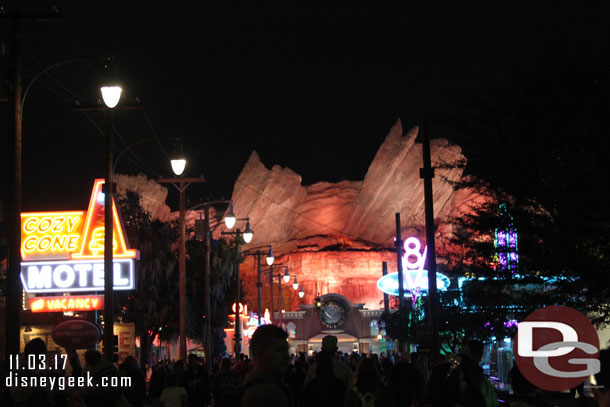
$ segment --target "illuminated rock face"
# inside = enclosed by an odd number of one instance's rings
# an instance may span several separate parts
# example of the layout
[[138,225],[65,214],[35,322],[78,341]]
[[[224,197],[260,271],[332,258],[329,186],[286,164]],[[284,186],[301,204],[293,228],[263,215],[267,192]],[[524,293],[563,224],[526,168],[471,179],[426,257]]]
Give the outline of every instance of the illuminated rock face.
[[[388,262],[388,272],[396,272],[396,254],[394,253],[395,213],[401,213],[402,237],[416,236],[424,243],[425,234],[423,181],[419,177],[419,170],[422,166],[422,145],[416,142],[417,128],[404,134],[400,121],[396,122],[380,147],[363,181],[322,182],[307,186],[301,184],[301,176],[289,169],[276,165],[269,169],[264,166],[256,152],[252,153],[236,181],[232,196],[237,217],[249,217],[255,234],[251,244],[244,246],[243,250],[269,244],[273,245],[277,263],[288,265],[292,276],[297,275],[299,283],[304,287],[305,297],[301,300],[288,283],[282,287],[284,309],[297,309],[299,303],[312,303],[315,296],[333,292],[344,295],[354,303],[364,303],[367,308],[379,308],[384,295],[376,288],[376,281],[381,275],[382,261]],[[458,168],[436,170],[433,187],[437,253],[441,256],[446,250],[453,229],[447,220],[468,210],[467,206],[480,198],[467,191],[454,192],[447,180],[454,181],[461,177],[463,171]],[[115,175],[119,193],[128,188],[140,193],[143,199],[143,205],[153,217],[165,221],[178,219],[178,212],[171,212],[166,204],[167,188],[143,176],[132,177]],[[431,141],[432,165],[453,164],[464,160],[460,147],[440,138]],[[256,263],[248,256],[241,269],[251,309],[256,309]],[[269,281],[265,276],[263,290],[263,308],[271,308]],[[223,227],[217,227],[215,210],[211,207],[211,226],[215,233],[215,238],[219,238]],[[199,216],[198,212],[186,211],[187,226],[191,227]],[[277,279],[274,288],[274,309],[278,309]]]
[[[382,274],[382,261],[388,262],[388,272],[396,272],[396,254],[391,251],[394,247],[395,225],[395,213],[401,213],[402,237],[415,236],[425,242],[424,198],[423,183],[419,176],[419,170],[422,166],[422,146],[416,142],[417,127],[404,134],[401,124],[398,120],[380,147],[363,181],[323,182],[307,186],[301,185],[301,177],[292,170],[275,165],[270,171],[264,166],[256,152],[252,153],[236,182],[232,196],[238,217],[250,217],[254,235],[253,242],[243,248],[273,244],[277,263],[289,266],[291,275],[297,275],[299,283],[304,286],[305,297],[300,300],[287,283],[282,291],[285,309],[297,309],[299,303],[311,303],[316,295],[334,292],[344,295],[354,303],[364,303],[367,308],[382,308],[383,294],[376,288],[376,281]],[[433,181],[434,215],[437,226],[436,237],[437,254],[443,255],[452,232],[448,219],[467,210],[467,205],[477,198],[468,191],[454,192],[449,182],[458,180],[462,175],[462,168],[436,169]],[[432,165],[454,164],[465,160],[460,148],[444,139],[433,139],[431,143]],[[249,256],[241,268],[251,304],[256,304],[256,266]],[[268,281],[264,279],[263,308],[270,307]],[[277,309],[277,279],[274,291],[274,308]]]
[[153,180],[149,180],[146,176],[141,174],[133,176],[114,174],[114,182],[116,183],[118,195],[124,194],[128,189],[140,194],[142,207],[151,214],[152,219],[158,219],[162,221],[169,221],[173,216],[169,207],[165,203],[168,193],[168,189]]

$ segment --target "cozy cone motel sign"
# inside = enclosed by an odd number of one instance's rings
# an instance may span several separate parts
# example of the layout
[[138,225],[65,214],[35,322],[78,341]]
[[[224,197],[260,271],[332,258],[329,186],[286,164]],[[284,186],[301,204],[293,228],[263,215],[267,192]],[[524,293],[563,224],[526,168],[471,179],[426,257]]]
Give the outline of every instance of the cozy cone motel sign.
[[[87,211],[21,213],[21,252],[23,260],[21,264],[21,279],[24,290],[28,293],[70,293],[104,291],[104,195],[102,191],[103,179],[96,179]],[[138,258],[139,252],[127,248],[124,231],[113,200],[113,282],[114,290],[134,290],[134,259]],[[94,306],[99,307],[100,303],[91,296],[88,301],[81,296],[73,301],[56,301],[51,298],[35,304],[49,311],[67,307],[74,311],[90,309]],[[77,309],[80,303],[87,309]]]

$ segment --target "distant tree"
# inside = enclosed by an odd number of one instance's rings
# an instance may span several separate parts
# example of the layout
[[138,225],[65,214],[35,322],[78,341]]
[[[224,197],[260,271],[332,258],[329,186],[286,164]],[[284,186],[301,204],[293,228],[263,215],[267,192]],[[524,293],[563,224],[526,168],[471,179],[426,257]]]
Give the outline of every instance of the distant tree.
[[127,237],[131,246],[140,251],[140,259],[136,263],[136,292],[124,293],[117,294],[116,304],[119,317],[126,321],[135,322],[136,334],[141,340],[142,361],[147,360],[152,341],[157,334],[163,341],[177,338],[178,328],[178,277],[176,256],[172,249],[177,239],[177,228],[170,223],[153,220],[150,214],[141,206],[141,198],[136,192],[128,191],[118,198],[118,204],[126,230]]
[[[610,114],[610,67],[607,62],[554,60],[506,78],[488,92],[479,96],[471,109],[460,117],[459,131],[454,132],[454,140],[462,146],[468,161],[465,167],[465,177],[455,185],[457,189],[469,188],[486,199],[471,207],[471,212],[455,219],[454,253],[448,255],[446,260],[454,273],[479,277],[494,277],[500,279],[480,286],[484,291],[473,296],[482,304],[488,300],[490,306],[504,300],[531,309],[550,304],[570,305],[586,312],[598,326],[610,322],[610,216],[610,194],[606,193],[610,168]],[[492,259],[495,250],[492,237],[498,224],[498,205],[505,203],[519,232],[519,278],[509,272],[498,270]]]
[[[213,343],[225,343],[218,340],[224,337],[224,329],[227,325],[228,317],[234,296],[229,295],[232,291],[232,281],[234,280],[235,270],[239,263],[239,259],[236,246],[230,242],[223,240],[216,240],[212,243],[210,285],[210,307],[212,326]],[[188,335],[199,342],[203,342],[203,277],[204,263],[203,243],[190,238],[187,243],[188,258],[187,263],[187,279],[189,283],[187,287],[188,329]],[[223,352],[222,346],[215,346],[219,353]]]

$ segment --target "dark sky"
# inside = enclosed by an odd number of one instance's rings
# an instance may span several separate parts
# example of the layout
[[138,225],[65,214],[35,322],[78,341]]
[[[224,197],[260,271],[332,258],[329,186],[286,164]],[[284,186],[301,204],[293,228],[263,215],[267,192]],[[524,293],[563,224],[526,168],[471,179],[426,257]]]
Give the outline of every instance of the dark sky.
[[[427,115],[456,114],[491,83],[515,71],[541,63],[548,58],[558,61],[573,58],[608,59],[610,34],[604,10],[574,2],[571,6],[558,2],[495,2],[482,6],[460,2],[414,6],[357,8],[353,6],[264,6],[255,1],[246,6],[230,6],[227,1],[178,3],[153,1],[57,1],[63,21],[24,24],[24,89],[35,74],[45,67],[74,57],[115,55],[126,100],[140,99],[145,109],[116,112],[115,157],[130,144],[143,141],[121,156],[116,172],[131,174],[144,173],[152,178],[172,175],[166,155],[172,148],[171,138],[181,136],[189,160],[186,175],[205,175],[207,184],[189,188],[189,199],[229,197],[236,178],[252,150],[256,150],[267,167],[276,164],[289,167],[301,175],[304,183],[362,179],[379,145],[398,117],[409,128]],[[104,143],[102,114],[73,112],[74,101],[95,102],[104,66],[98,61],[62,64],[37,80],[28,92],[23,111],[23,211],[86,209],[93,178],[104,176]],[[49,1],[30,1],[31,11],[49,11]],[[6,163],[7,126],[5,125],[0,148]],[[2,200],[6,197],[7,170],[1,172]],[[3,104],[0,117],[5,124],[8,118]],[[176,193],[172,192],[169,203],[174,205]],[[3,41],[7,31],[3,21]]]

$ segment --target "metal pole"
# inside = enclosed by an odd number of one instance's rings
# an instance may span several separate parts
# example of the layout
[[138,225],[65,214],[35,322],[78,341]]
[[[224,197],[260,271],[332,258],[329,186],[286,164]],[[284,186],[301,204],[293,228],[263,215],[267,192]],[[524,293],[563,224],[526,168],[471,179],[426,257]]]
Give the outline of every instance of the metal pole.
[[[21,220],[20,216],[22,207],[22,134],[21,99],[22,95],[21,88],[21,23],[17,17],[12,22],[11,54],[12,86],[7,93],[12,100],[9,104],[11,111],[9,146],[9,193],[7,219],[8,232],[7,237],[9,247],[6,292],[5,354],[7,359],[20,352],[20,321],[22,306],[22,287],[20,277],[21,247]],[[15,5],[16,11],[18,14],[18,6]]]
[[[238,357],[241,352],[241,325],[239,309],[240,297],[240,269],[239,264],[237,265],[236,276],[237,291],[236,298],[235,323],[234,332],[234,348],[235,356]],[[240,241],[241,237],[239,228],[236,231],[236,240],[238,247],[238,258],[241,258],[241,248]]]
[[282,278],[281,274],[278,274],[279,280],[278,278],[279,294],[278,302],[279,308],[279,327],[282,328],[283,326],[282,304],[282,297],[281,286]]
[[[389,313],[389,295],[386,293],[384,293],[384,311],[387,313]],[[382,262],[382,275],[385,276],[387,275],[387,262],[383,261],[385,262]]]
[[273,277],[273,266],[270,266],[269,272],[270,278],[270,284],[271,306],[270,315],[273,323],[274,321],[274,310],[273,291],[273,282],[274,284]]
[[185,183],[181,181],[179,184],[180,188],[180,200],[179,239],[179,358],[182,360],[186,360],[186,279],[185,256]]
[[204,224],[204,231],[205,235],[204,240],[204,290],[203,294],[204,302],[203,306],[204,306],[203,312],[205,317],[204,322],[204,344],[205,362],[208,369],[210,372],[213,354],[212,335],[211,328],[212,320],[210,300],[210,294],[211,252],[211,245],[209,232],[210,228],[209,216],[209,205],[205,205],[204,208],[205,217]]
[[114,313],[113,294],[113,218],[112,214],[113,196],[113,153],[112,149],[113,141],[113,113],[111,109],[106,109],[105,114],[107,118],[106,145],[106,179],[104,185],[104,281],[104,356],[106,360],[113,362],[113,349],[114,345],[113,334]]
[[401,309],[404,301],[404,281],[402,260],[403,248],[403,242],[401,236],[401,228],[400,213],[395,213],[396,223],[396,243],[395,241],[397,256],[398,284],[399,294],[399,309]]
[[427,255],[429,308],[430,318],[430,325],[432,333],[432,349],[431,360],[432,366],[436,366],[440,350],[439,327],[439,301],[437,289],[436,264],[434,228],[433,194],[432,187],[432,179],[434,176],[434,170],[431,165],[430,139],[425,129],[424,121],[421,125],[423,156],[423,167],[420,171],[420,178],[423,178],[424,182],[425,214]]
[[257,284],[258,306],[258,325],[262,325],[262,315],[261,294],[262,287],[261,276],[261,254],[259,251],[257,254],[256,252],[257,264]]

